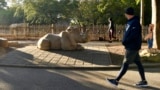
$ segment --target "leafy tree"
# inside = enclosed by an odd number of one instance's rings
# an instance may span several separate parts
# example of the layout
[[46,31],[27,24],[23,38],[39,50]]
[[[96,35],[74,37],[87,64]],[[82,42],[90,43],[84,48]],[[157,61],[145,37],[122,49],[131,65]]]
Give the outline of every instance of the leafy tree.
[[97,24],[107,24],[108,22],[108,20],[107,19],[112,16],[114,20],[117,24],[123,24],[125,23],[123,13],[124,15],[124,8],[131,6],[135,7],[137,12],[140,13],[138,12],[139,8],[139,5],[136,4],[135,0],[58,0],[60,1],[56,0],[12,0],[14,3],[12,7],[10,8],[16,8],[14,14],[14,18],[18,19],[18,21],[21,20],[21,22],[25,22],[23,21],[33,24],[52,24],[60,22],[66,22],[75,21],[80,24],[82,25]]
[[6,18],[5,19],[6,13],[6,11],[2,9],[0,11],[1,15],[0,16],[0,24],[7,24],[7,20],[5,20]]
[[151,23],[151,19],[152,15],[151,14],[152,11],[151,8],[152,10],[151,5],[151,0],[144,0],[144,25],[149,25]]
[[7,10],[5,9],[1,10],[0,11],[1,15],[0,16],[0,24],[3,25],[1,24],[6,25],[11,24],[14,20],[13,21],[13,16],[14,12],[12,10],[8,9]]
[[0,24],[9,24],[10,20],[11,12],[7,12],[6,8],[7,10],[7,4],[5,0],[0,0],[0,15],[1,13],[0,18]]
[[79,17],[79,12],[78,7],[79,1],[75,0],[71,1],[72,0],[62,0],[60,1],[59,2],[59,6],[58,7],[60,8],[59,13],[59,17],[60,15],[59,19],[64,20],[68,22],[70,22],[72,20],[76,19],[77,20],[78,15]]
[[90,23],[91,24],[97,24],[99,17],[99,13],[97,7],[98,3],[97,0],[90,1],[86,0],[87,1],[84,1],[80,3],[79,4],[79,15],[78,19],[82,24],[86,24],[86,25]]
[[5,0],[0,0],[0,9],[4,8],[8,5],[7,4]]
[[56,22],[58,13],[60,9],[57,9],[58,2],[54,0],[50,1],[52,0],[25,0],[24,3],[23,8],[25,17],[27,21],[34,24],[34,23],[43,24],[55,23]]
[[101,22],[105,23],[105,25],[108,21],[106,20],[110,17],[112,17],[114,19],[115,23],[120,24],[124,24],[126,19],[125,20],[124,13],[125,8],[130,7],[134,7],[137,15],[139,14],[139,4],[137,5],[135,1],[136,0],[101,0],[100,4],[98,5],[98,9],[101,13]]

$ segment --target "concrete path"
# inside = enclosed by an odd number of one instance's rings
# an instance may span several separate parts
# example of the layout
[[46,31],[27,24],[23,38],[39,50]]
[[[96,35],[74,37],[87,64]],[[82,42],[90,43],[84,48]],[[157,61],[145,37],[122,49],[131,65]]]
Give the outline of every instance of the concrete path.
[[[118,70],[114,70],[112,66],[110,66],[112,63],[110,59],[110,58],[107,47],[105,46],[106,42],[88,42],[90,43],[82,44],[86,49],[82,51],[68,51],[58,50],[46,51],[40,50],[36,48],[35,43],[32,44],[24,47],[18,48],[0,57],[0,90],[56,90],[96,90],[136,90],[160,90],[160,83],[159,79],[160,69],[159,70],[160,64],[153,64],[155,65],[150,64],[150,68],[145,68],[146,76],[147,80],[149,84],[149,87],[145,88],[138,88],[133,85],[134,84],[140,80],[140,78],[137,69],[130,69],[126,74],[121,80],[119,84],[118,88],[113,88],[110,84],[105,81],[106,78],[112,78],[116,77],[119,71],[119,66],[118,68],[117,66]],[[60,69],[52,69],[54,68],[62,68]],[[80,70],[74,69],[76,68],[80,68]],[[109,67],[109,69],[105,69],[108,67]],[[37,68],[41,68],[42,69],[37,69]],[[97,68],[100,68],[98,71]],[[156,68],[152,67],[156,66]]]
[[160,84],[159,77],[160,79],[159,73],[160,75],[160,70],[159,68],[149,69],[147,67],[146,72],[146,77],[149,84],[149,87],[145,88],[139,88],[134,86],[134,84],[138,82],[140,79],[139,75],[137,70],[129,70],[126,74],[120,81],[118,88],[116,88],[112,87],[109,83],[107,83],[105,79],[108,78],[115,78],[113,77],[117,76],[118,70],[104,70],[106,71],[98,70],[69,70],[49,69],[45,69],[25,68],[17,68],[1,67],[0,70],[0,90],[160,90]]
[[73,51],[56,50],[46,51],[40,50],[36,48],[36,45],[32,44],[34,45],[26,46],[21,48],[17,48],[17,49],[7,54],[0,58],[0,65],[3,66],[11,66],[30,67],[38,67],[57,68],[90,68],[101,67],[105,67],[112,64],[111,61],[108,51],[107,47],[104,45],[107,43],[103,42],[99,43],[95,42],[88,42],[90,43],[82,44],[85,48],[85,50],[83,50],[77,51],[79,50]]

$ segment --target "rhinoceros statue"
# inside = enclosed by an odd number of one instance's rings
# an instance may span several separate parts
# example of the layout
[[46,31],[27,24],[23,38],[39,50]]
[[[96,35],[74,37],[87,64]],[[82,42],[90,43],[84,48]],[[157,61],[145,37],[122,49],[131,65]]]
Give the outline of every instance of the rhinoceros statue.
[[42,50],[60,49],[65,50],[81,50],[85,48],[83,47],[78,43],[85,43],[89,41],[89,34],[88,36],[89,30],[85,30],[87,31],[83,33],[82,34],[79,28],[78,27],[70,26],[66,29],[67,30],[60,32],[62,33],[56,34],[49,33],[40,38],[37,43],[37,48],[41,49]]

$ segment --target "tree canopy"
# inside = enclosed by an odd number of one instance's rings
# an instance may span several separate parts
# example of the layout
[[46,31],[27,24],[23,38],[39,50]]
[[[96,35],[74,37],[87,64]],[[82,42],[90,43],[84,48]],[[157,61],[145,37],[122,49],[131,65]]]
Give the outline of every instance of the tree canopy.
[[[141,0],[11,0],[15,3],[9,7],[5,9],[3,8],[6,7],[6,3],[5,0],[1,0],[0,3],[0,8],[4,9],[0,11],[0,13],[2,13],[0,17],[0,24],[9,24],[13,23],[26,22],[32,24],[52,24],[64,22],[70,23],[71,20],[73,22],[71,23],[76,23],[88,25],[93,24],[107,24],[108,22],[107,18],[112,17],[116,24],[124,24],[126,19],[125,20],[124,13],[124,9],[131,6],[132,7],[134,7],[137,15],[139,15],[140,9],[140,7],[138,3]],[[147,22],[150,20],[148,19],[145,21]],[[149,4],[149,2],[146,3]]]

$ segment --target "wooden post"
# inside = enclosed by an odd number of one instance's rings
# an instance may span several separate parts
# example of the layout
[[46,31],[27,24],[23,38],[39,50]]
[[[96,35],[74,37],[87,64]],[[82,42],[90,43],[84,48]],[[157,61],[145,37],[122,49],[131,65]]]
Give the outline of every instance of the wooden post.
[[54,32],[54,24],[51,25],[51,31],[53,35]]
[[144,23],[144,0],[141,0],[141,4],[140,7],[141,5],[140,12],[141,10],[140,15],[140,22],[143,27]]
[[153,35],[153,48],[155,48],[160,49],[160,37],[159,39],[160,33],[160,9],[159,11],[160,5],[160,0],[152,0],[152,24],[154,24]]
[[157,44],[156,35],[156,18],[157,20],[156,16],[157,12],[155,11],[157,11],[156,0],[152,0],[152,25],[153,23],[155,28],[153,30],[153,48],[157,48]]

